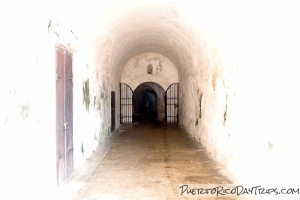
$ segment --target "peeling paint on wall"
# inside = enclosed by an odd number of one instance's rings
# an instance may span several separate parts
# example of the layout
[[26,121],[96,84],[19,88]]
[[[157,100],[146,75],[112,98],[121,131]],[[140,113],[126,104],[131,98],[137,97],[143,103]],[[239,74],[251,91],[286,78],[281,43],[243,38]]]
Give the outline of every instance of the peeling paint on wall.
[[227,119],[227,115],[228,101],[228,93],[226,96],[226,100],[225,109],[223,115],[223,125],[225,126]]
[[81,152],[84,157],[84,145],[82,141],[81,143]]
[[99,112],[101,108],[101,102],[98,98],[96,105],[98,107],[96,107]]
[[90,92],[89,79],[87,79],[87,80],[83,82],[83,89],[82,87],[83,95],[83,103],[85,106],[87,111],[89,111],[90,99]]
[[212,77],[212,84],[214,91],[216,88],[217,80],[217,76],[215,72]]
[[197,117],[196,115],[196,119],[195,126],[198,126],[200,119],[201,121],[202,113],[202,98],[203,94],[201,94],[199,98],[199,103],[198,101],[199,105],[199,111]]
[[20,115],[23,120],[27,120],[29,115],[29,109],[30,107],[28,102],[21,104],[19,108],[20,109],[19,112]]
[[268,147],[270,150],[273,149],[273,145],[269,140],[268,145]]
[[202,98],[203,94],[201,94],[199,100],[199,119],[201,119],[202,115]]
[[103,129],[103,130],[99,132],[99,141],[98,139],[99,143],[100,145],[100,142],[106,139],[109,135],[111,131],[109,130],[111,130],[111,126],[109,126]]

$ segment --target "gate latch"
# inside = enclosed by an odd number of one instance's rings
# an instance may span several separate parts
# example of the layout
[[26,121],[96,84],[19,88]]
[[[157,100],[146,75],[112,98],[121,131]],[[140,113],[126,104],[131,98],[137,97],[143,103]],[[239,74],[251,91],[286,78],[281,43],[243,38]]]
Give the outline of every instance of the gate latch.
[[64,122],[64,128],[66,131],[68,123],[68,122]]

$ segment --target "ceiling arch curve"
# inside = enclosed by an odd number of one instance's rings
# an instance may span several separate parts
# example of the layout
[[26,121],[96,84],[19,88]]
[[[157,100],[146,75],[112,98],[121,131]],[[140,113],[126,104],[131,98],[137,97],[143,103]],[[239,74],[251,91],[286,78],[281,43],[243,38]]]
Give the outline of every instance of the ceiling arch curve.
[[[179,82],[178,71],[174,64],[166,57],[160,54],[150,52],[146,52],[133,57],[126,64],[123,69],[121,73],[121,82],[127,84],[134,90],[142,83],[146,81],[156,82],[162,86],[166,90],[169,85]],[[148,72],[147,69],[150,64],[151,68],[151,73]]]
[[116,72],[122,71],[122,69],[130,59],[137,55],[147,52],[159,53],[172,61],[179,71],[186,66],[193,66],[193,56],[197,45],[195,31],[191,28],[190,23],[187,23],[186,18],[177,8],[169,4],[163,3],[147,3],[141,4],[136,2],[121,9],[115,8],[111,10],[111,14],[106,16],[106,20],[101,20],[96,23],[88,35],[92,45],[97,52],[96,63],[100,63],[99,65],[105,66],[112,69]]

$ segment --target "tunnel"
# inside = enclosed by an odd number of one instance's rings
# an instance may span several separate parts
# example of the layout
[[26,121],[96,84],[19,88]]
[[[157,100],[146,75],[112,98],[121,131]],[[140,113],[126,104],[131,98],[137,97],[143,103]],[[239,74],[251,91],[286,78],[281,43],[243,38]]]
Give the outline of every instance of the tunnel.
[[[160,128],[168,130],[167,126],[181,128],[178,134],[185,131],[194,141],[203,146],[203,151],[230,172],[235,179],[244,184],[280,184],[290,188],[289,183],[299,183],[298,170],[299,166],[296,154],[299,150],[299,136],[298,115],[300,111],[298,90],[299,80],[297,76],[299,40],[299,31],[296,26],[299,13],[293,3],[272,2],[209,1],[157,0],[150,1],[130,0],[95,0],[86,2],[54,1],[38,5],[32,16],[20,5],[17,11],[25,17],[15,19],[12,12],[1,19],[10,19],[3,23],[4,36],[0,38],[2,42],[3,57],[0,72],[3,76],[0,91],[3,96],[1,105],[0,128],[1,134],[2,147],[25,160],[24,170],[17,170],[19,175],[25,177],[19,185],[26,185],[26,180],[34,179],[36,183],[51,183],[55,189],[84,164],[100,149],[108,150],[103,144],[116,134],[121,134],[128,126],[136,127],[136,122],[155,119],[157,128],[152,123],[150,132]],[[144,140],[137,134],[128,141],[135,145]],[[126,142],[121,139],[114,143],[126,146]],[[161,145],[166,143],[166,135],[162,135]],[[38,169],[45,169],[43,175],[38,175]],[[24,156],[20,156],[15,149],[21,149]],[[4,160],[11,160],[10,155],[5,155]],[[7,172],[5,180],[12,180]],[[190,165],[198,167],[191,160]],[[8,7],[13,10],[14,4]],[[277,178],[272,182],[275,173]],[[16,160],[12,166],[18,165]]]
[[[264,40],[262,47],[257,48],[260,37],[254,30],[256,25],[249,22],[253,9],[263,15],[263,5],[258,10],[254,5],[242,4],[235,4],[239,9],[230,8],[230,4],[222,3],[217,6],[212,2],[200,1],[202,3],[177,1],[131,1],[127,3],[120,1],[113,3],[97,2],[87,7],[96,11],[90,16],[96,19],[87,25],[79,23],[83,21],[74,16],[75,32],[79,39],[82,33],[83,41],[78,41],[80,47],[86,47],[82,53],[79,47],[73,59],[81,59],[88,55],[81,66],[89,66],[83,70],[93,75],[88,77],[93,84],[96,101],[102,95],[106,96],[105,91],[116,91],[116,105],[120,105],[121,97],[119,83],[126,83],[132,90],[133,99],[137,100],[135,94],[145,82],[150,82],[160,85],[165,93],[172,84],[178,84],[178,102],[172,104],[173,113],[170,122],[178,120],[178,124],[183,127],[196,141],[200,142],[217,161],[227,166],[229,170],[239,177],[245,177],[246,171],[250,170],[260,173],[262,169],[254,169],[252,165],[243,165],[252,161],[261,160],[272,151],[274,145],[274,138],[262,130],[257,132],[256,126],[243,126],[248,122],[262,124],[263,116],[255,113],[252,106],[260,108],[260,104],[250,94],[251,88],[264,81],[264,72],[258,67],[268,63],[257,63],[262,54],[271,61],[276,52],[264,51],[271,40]],[[109,129],[109,112],[103,111],[101,117],[103,129]],[[116,123],[120,124],[121,107],[116,107]],[[258,144],[253,152],[265,152],[265,154],[258,153],[259,157],[255,153],[248,151],[252,148],[250,140]],[[263,94],[264,87],[258,86],[255,95]],[[132,117],[138,110],[137,105],[131,105]],[[155,97],[153,89],[145,88],[151,98]],[[157,108],[157,117],[163,121],[163,112]],[[267,181],[270,173],[261,176],[263,181]],[[155,89],[157,100],[162,96]],[[242,178],[243,180],[251,182],[251,178]],[[244,39],[252,33],[253,38]],[[74,86],[74,92],[81,91]],[[76,31],[76,25],[82,29]],[[246,154],[248,161],[243,159]],[[255,59],[249,59],[249,54]],[[256,21],[259,25],[264,22]],[[256,69],[262,73],[255,73]],[[263,110],[271,108],[266,106]],[[104,99],[102,106],[106,103]],[[247,102],[251,101],[251,106]]]

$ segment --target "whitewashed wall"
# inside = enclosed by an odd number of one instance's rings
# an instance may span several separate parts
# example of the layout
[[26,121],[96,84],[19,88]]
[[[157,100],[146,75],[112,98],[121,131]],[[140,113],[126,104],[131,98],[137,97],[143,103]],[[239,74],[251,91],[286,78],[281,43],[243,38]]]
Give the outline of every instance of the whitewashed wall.
[[31,10],[30,16],[27,12],[26,5],[32,3],[30,2],[16,4],[12,2],[7,2],[0,7],[0,22],[2,26],[0,36],[0,95],[0,152],[1,162],[0,171],[1,199],[11,199],[38,198],[44,194],[52,195],[56,187],[56,171],[55,120],[55,44],[49,37],[47,27],[51,17],[50,13],[44,10]]
[[[147,52],[136,56],[130,59],[124,67],[121,74],[121,82],[129,85],[133,90],[142,83],[147,82],[154,82],[162,86],[166,90],[173,83],[178,83],[178,73],[176,68],[170,60],[164,56],[156,53]],[[150,64],[153,68],[152,74],[148,74],[147,67]]]

